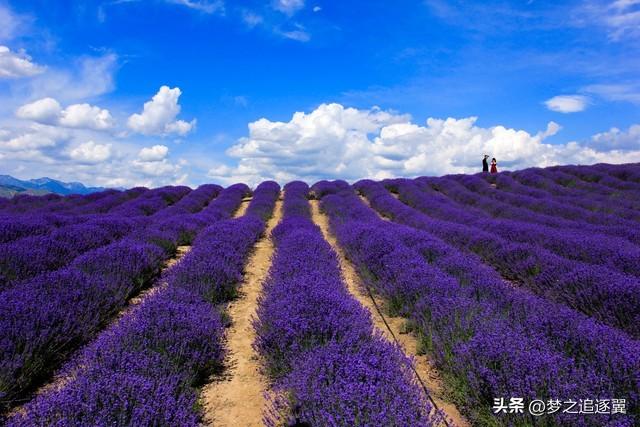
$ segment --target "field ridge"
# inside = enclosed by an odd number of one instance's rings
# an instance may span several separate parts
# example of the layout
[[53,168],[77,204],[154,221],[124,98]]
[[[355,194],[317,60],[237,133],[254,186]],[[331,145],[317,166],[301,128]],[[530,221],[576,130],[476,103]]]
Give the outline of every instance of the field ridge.
[[[227,306],[226,312],[231,320],[231,325],[226,334],[226,347],[229,353],[223,375],[204,387],[201,394],[205,420],[209,425],[224,426],[244,425],[248,427],[261,425],[262,413],[265,403],[263,395],[266,389],[266,383],[260,372],[259,359],[252,346],[255,334],[252,324],[263,282],[268,273],[274,248],[270,234],[282,217],[282,202],[278,199],[274,209],[274,213],[268,222],[262,238],[255,244],[253,252],[246,263],[243,282],[239,286],[240,296]],[[249,204],[244,202],[241,207],[245,207]]]
[[406,356],[410,357],[413,361],[417,379],[425,385],[431,398],[444,413],[448,421],[452,421],[454,426],[463,427],[471,425],[452,402],[447,401],[443,393],[442,381],[438,372],[425,354],[421,354],[418,350],[418,342],[412,334],[406,332],[405,318],[385,316],[378,308],[384,305],[382,299],[366,291],[366,288],[352,263],[348,259],[330,228],[328,217],[320,210],[320,201],[311,199],[312,220],[321,230],[325,239],[337,254],[344,281],[347,285],[347,289],[350,293],[370,314],[374,326],[389,342],[398,344]]

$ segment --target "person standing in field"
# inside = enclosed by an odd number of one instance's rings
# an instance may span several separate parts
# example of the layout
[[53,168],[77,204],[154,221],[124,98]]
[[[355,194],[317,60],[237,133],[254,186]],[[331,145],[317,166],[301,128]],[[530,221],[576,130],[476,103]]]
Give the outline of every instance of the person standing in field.
[[491,164],[491,168],[490,173],[493,174],[498,173],[497,166],[497,162],[495,158],[492,158]]
[[489,156],[485,154],[482,161],[482,169],[483,173],[489,172],[489,168],[487,160]]

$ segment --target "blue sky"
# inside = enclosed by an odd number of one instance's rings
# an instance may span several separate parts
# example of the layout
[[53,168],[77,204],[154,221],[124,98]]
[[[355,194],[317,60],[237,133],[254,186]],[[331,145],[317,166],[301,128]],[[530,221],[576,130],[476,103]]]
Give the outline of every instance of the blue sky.
[[24,178],[45,175],[97,185],[120,185],[220,182],[303,179],[407,176],[475,171],[484,152],[497,157],[502,168],[571,163],[640,161],[640,0],[547,2],[535,1],[405,1],[335,2],[295,0],[238,1],[171,0],[59,1],[0,1],[0,171]]

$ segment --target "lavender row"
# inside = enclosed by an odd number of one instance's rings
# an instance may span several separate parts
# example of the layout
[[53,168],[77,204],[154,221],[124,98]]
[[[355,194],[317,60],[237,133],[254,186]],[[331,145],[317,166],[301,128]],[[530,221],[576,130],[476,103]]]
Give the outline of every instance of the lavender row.
[[105,213],[113,209],[122,204],[126,203],[143,195],[152,190],[142,187],[135,187],[125,191],[111,194],[107,197],[101,198],[93,202],[80,207],[75,207],[69,210],[71,213],[88,214],[98,214]]
[[[596,200],[619,199],[622,194],[629,196],[638,196],[632,191],[625,191],[618,189],[593,181],[584,181],[579,177],[557,167],[543,168],[532,168],[505,174],[506,175],[524,183],[528,186],[535,187],[532,191],[552,191],[558,195],[569,197],[578,194],[585,195]],[[626,200],[622,203],[638,203],[638,200]],[[524,188],[516,184],[517,185],[511,188],[520,191]],[[544,181],[539,178],[546,178]]]
[[[550,170],[559,170],[576,176],[585,182],[596,183],[611,188],[618,191],[623,191],[627,194],[632,194],[635,196],[640,196],[640,184],[636,182],[622,180],[595,167],[589,166],[580,166],[568,165],[566,166],[559,166],[551,167]],[[616,168],[614,166],[610,168]]]
[[[6,289],[16,282],[27,279],[41,273],[61,268],[72,262],[74,258],[87,251],[104,246],[125,236],[130,235],[135,231],[138,236],[145,235],[150,238],[149,229],[158,229],[165,234],[173,227],[178,234],[184,227],[184,215],[203,209],[210,200],[220,192],[221,187],[214,185],[204,185],[184,196],[176,203],[159,211],[151,217],[143,217],[118,214],[93,215],[88,218],[82,217],[85,221],[77,225],[69,225],[55,229],[46,235],[26,237],[9,244],[0,244],[0,289]],[[184,244],[193,237],[193,232],[187,232],[180,236],[170,238],[171,242],[165,248],[168,253],[175,249],[174,243]],[[157,194],[152,198],[165,200],[168,190],[175,190],[180,194],[182,189],[161,188],[157,190],[151,190],[147,194]],[[174,199],[167,199],[168,203]],[[159,243],[158,238],[154,243]]]
[[587,209],[569,205],[562,200],[556,200],[544,192],[521,184],[512,178],[509,174],[506,173],[484,178],[490,181],[494,181],[498,189],[507,188],[510,192],[498,192],[496,196],[508,203],[526,208],[537,212],[559,217],[570,220],[584,222],[589,224],[609,226],[636,227],[637,223],[632,220],[628,220],[615,215],[592,211]]
[[149,227],[133,236],[87,253],[74,260],[70,266],[60,270],[38,276],[31,280],[23,282],[0,294],[0,330],[4,330],[0,342],[0,404],[5,408],[13,406],[34,387],[47,378],[74,349],[91,338],[125,305],[127,300],[150,282],[158,273],[165,259],[171,255],[167,247],[175,247],[182,231],[201,228],[208,223],[230,217],[249,190],[244,184],[238,184],[227,189],[201,212],[196,214],[180,215],[181,223],[168,227],[158,224]]
[[100,207],[112,207],[118,204],[138,196],[150,190],[142,187],[136,187],[125,191],[111,190],[85,195],[77,195],[61,196],[54,194],[48,194],[44,196],[16,195],[11,199],[6,200],[5,206],[0,208],[0,215],[12,214],[10,215],[33,214],[47,212],[65,213],[68,211],[73,211],[89,213],[105,212],[107,210],[96,210]]
[[[0,244],[0,290],[4,290],[18,282],[33,277],[38,274],[59,269],[70,263],[77,257],[86,252],[106,245],[121,238],[137,229],[145,228],[149,221],[136,215],[142,206],[153,206],[154,211],[166,208],[167,216],[180,214],[181,211],[166,207],[183,198],[186,187],[164,187],[147,192],[144,196],[119,206],[125,208],[120,214],[116,213],[97,216],[78,225],[70,225],[56,229],[47,235],[25,237],[9,243]],[[202,195],[208,197],[211,192],[205,188],[197,190],[195,196]],[[201,203],[195,207],[201,209],[205,203]]]
[[637,221],[637,216],[633,215],[640,205],[640,192],[628,190],[624,191],[615,189],[599,183],[582,181],[579,177],[556,168],[550,168],[540,169],[534,168],[507,174],[502,183],[503,188],[516,192],[527,191],[547,192],[552,194],[558,201],[573,204],[585,210],[600,213],[617,215],[622,218]]
[[352,426],[369,425],[432,425],[435,420],[429,416],[430,406],[413,380],[409,366],[410,361],[395,347],[373,332],[371,321],[367,312],[347,291],[341,277],[336,255],[324,239],[319,228],[312,223],[307,199],[308,185],[294,181],[285,187],[284,218],[272,233],[276,246],[276,252],[258,309],[254,325],[257,335],[255,346],[264,359],[266,370],[274,382],[273,389],[274,394],[264,420],[267,425],[280,425],[287,422],[299,422],[311,425]]
[[126,240],[138,242],[149,243],[162,249],[166,259],[174,255],[178,246],[190,244],[200,230],[212,223],[230,218],[233,212],[237,210],[243,198],[251,193],[250,189],[244,184],[235,184],[225,190],[210,203],[206,205],[206,198],[210,195],[218,194],[218,188],[207,186],[202,186],[190,193],[184,205],[190,205],[195,209],[203,208],[197,213],[181,213],[181,209],[173,212],[169,215],[152,216],[146,226],[138,228],[126,236]]
[[124,191],[114,190],[106,190],[101,192],[84,195],[77,195],[77,194],[66,196],[56,201],[48,203],[37,209],[28,210],[27,213],[31,213],[54,212],[58,214],[95,213],[100,213],[105,212],[109,208],[125,202],[141,195],[149,190],[143,187],[136,187]]
[[[542,248],[526,243],[510,242],[485,230],[462,224],[430,217],[430,211],[437,202],[427,196],[409,182],[402,186],[399,196],[406,205],[392,197],[382,185],[368,181],[363,181],[356,185],[365,195],[375,209],[399,222],[434,234],[452,246],[478,254],[483,260],[501,272],[503,276],[525,286],[537,294],[582,312],[604,323],[621,329],[636,337],[640,335],[640,290],[637,279],[607,268],[562,258]],[[457,209],[450,209],[449,216],[455,217]]]
[[76,225],[67,225],[54,230],[47,235],[25,237],[10,243],[0,244],[0,291],[7,289],[19,282],[33,277],[39,274],[56,270],[63,267],[85,252],[101,247],[121,238],[144,224],[133,219],[122,217],[99,218]]
[[[168,254],[172,255],[178,246],[190,244],[198,231],[211,222],[228,218],[230,212],[237,208],[238,198],[249,193],[248,187],[242,183],[229,188],[235,188],[233,192],[228,192],[219,200],[215,199],[220,195],[222,188],[216,185],[202,185],[183,198],[179,202],[148,217],[149,225],[144,229],[138,229],[138,234],[134,233],[131,237],[143,239],[163,247]],[[216,203],[209,203],[213,200],[217,200]]]
[[[620,192],[610,193],[610,189],[601,191],[604,186],[591,183],[580,185],[574,184],[578,179],[574,176],[558,171],[553,171],[546,169],[529,169],[494,178],[499,190],[508,192],[529,194],[533,193],[545,195],[536,197],[552,198],[560,203],[600,214],[613,215],[633,223],[640,221],[640,215],[637,211],[640,207],[640,201],[624,196]],[[483,177],[488,181],[492,181],[493,177]]]
[[[132,199],[149,190],[140,188],[114,193],[109,192],[108,197],[101,198],[94,203],[90,203],[85,206],[74,209],[64,213],[58,212],[53,213],[49,210],[42,212],[28,212],[24,214],[6,213],[0,212],[0,243],[5,243],[13,241],[26,236],[45,235],[59,227],[69,225],[81,223],[94,218],[94,214],[102,214],[112,207]],[[87,199],[93,195],[81,196]]]
[[512,178],[525,185],[547,192],[563,202],[575,205],[590,210],[614,214],[629,220],[640,221],[640,215],[637,210],[640,206],[640,201],[625,197],[619,192],[612,193],[611,189],[596,183],[579,182],[577,177],[558,170],[532,168],[510,174]]
[[[609,235],[623,238],[635,243],[640,242],[640,234],[637,230],[635,219],[631,218],[616,217],[626,222],[626,224],[595,224],[576,218],[567,218],[555,215],[555,207],[562,206],[573,210],[572,204],[566,197],[558,198],[539,190],[521,184],[508,174],[504,173],[493,177],[488,177],[480,175],[472,176],[455,176],[437,179],[421,178],[415,180],[423,186],[433,185],[442,190],[458,190],[457,194],[452,192],[452,197],[460,197],[460,191],[468,190],[460,202],[467,203],[474,203],[480,194],[490,200],[485,200],[482,208],[500,216],[511,217],[539,223],[553,227],[586,230],[592,233]],[[588,196],[581,196],[582,201],[590,200]],[[459,183],[458,187],[454,188],[453,182]],[[607,215],[615,214],[610,211]],[[477,193],[475,195],[467,192]],[[492,187],[490,183],[497,187]]]
[[45,207],[49,204],[58,202],[65,197],[52,193],[39,196],[20,194],[16,195],[10,199],[1,199],[3,204],[0,204],[0,208],[4,211],[14,213],[28,212],[28,211]]
[[100,192],[83,195],[73,194],[65,197],[55,202],[49,203],[41,208],[41,211],[45,210],[49,212],[66,213],[76,211],[82,209],[91,209],[92,207],[101,205],[112,201],[117,203],[121,200],[126,201],[126,197],[133,196],[142,189],[138,188],[132,192],[115,190],[111,189]]
[[[493,200],[506,204],[507,210],[511,207],[519,208],[524,212],[528,211],[534,221],[543,218],[547,225],[563,228],[585,229],[600,234],[606,234],[626,239],[640,245],[640,233],[637,229],[637,222],[633,220],[628,220],[615,215],[591,211],[571,205],[562,199],[557,199],[552,196],[537,197],[530,195],[535,192],[545,193],[520,184],[505,173],[491,178],[483,177],[489,181],[494,180],[495,189],[478,176],[454,176],[453,178],[474,192],[481,192]],[[436,183],[451,181],[447,178],[436,179],[428,178],[418,178],[417,181],[427,184],[439,185]],[[510,191],[501,191],[506,187]]]
[[192,214],[201,211],[213,199],[218,196],[223,189],[221,186],[214,184],[205,184],[192,191],[175,203],[170,205],[168,208],[160,210],[153,215],[154,220],[160,217],[164,218],[175,215]]
[[[447,198],[427,186],[421,186],[427,193],[423,196],[429,199],[429,214],[438,218],[465,224],[491,232],[505,239],[540,246],[562,257],[597,265],[602,265],[626,274],[640,277],[640,247],[622,238],[590,232],[591,228],[587,225],[581,228],[555,228],[535,221],[545,221],[534,213],[519,212],[517,208],[505,209],[488,196],[484,197],[485,191],[479,190],[477,194],[466,189],[460,182],[470,187],[482,186],[483,181],[476,177],[471,176],[451,180],[443,179],[439,180],[438,188],[452,199]],[[385,186],[396,191],[400,188],[404,190],[406,186],[414,186],[409,180],[398,179],[384,182]],[[492,214],[510,218],[490,218],[488,212]],[[438,203],[430,203],[434,198],[438,198]]]
[[12,417],[9,426],[48,425],[82,426],[91,425],[169,425],[198,426],[201,419],[197,403],[197,387],[211,374],[220,370],[225,353],[223,345],[224,323],[220,314],[210,303],[227,300],[229,287],[236,286],[242,276],[243,267],[251,248],[264,230],[264,220],[270,216],[280,188],[275,182],[264,182],[256,189],[253,199],[245,215],[238,219],[220,221],[204,229],[197,238],[190,253],[166,275],[167,287],[160,289],[103,334],[62,371],[62,377],[73,377],[72,381],[60,389],[41,395],[25,408],[24,414]]
[[234,220],[222,221],[200,233],[189,256],[188,262],[182,263],[174,268],[170,279],[175,286],[188,287],[191,292],[195,292],[210,303],[219,303],[228,301],[237,296],[237,285],[242,279],[242,272],[246,257],[254,243],[264,231],[265,221],[272,213],[274,204],[279,194],[280,188],[275,182],[267,181],[259,185],[247,210],[243,216]]
[[129,217],[138,216],[148,216],[154,214],[162,209],[175,203],[181,199],[191,191],[189,187],[183,186],[177,186],[175,187],[169,186],[159,188],[149,191],[134,199],[118,205],[108,211],[111,214],[125,215]]
[[[632,408],[629,416],[597,416],[555,415],[540,419],[525,415],[496,417],[490,410],[494,398],[506,396],[547,399],[556,397],[587,398],[594,396],[623,396],[636,403],[640,384],[640,345],[623,334],[564,307],[549,302],[506,284],[496,272],[486,266],[474,255],[458,251],[433,235],[416,229],[380,219],[364,205],[345,183],[324,183],[314,187],[314,192],[322,197],[322,208],[329,216],[331,225],[348,257],[353,261],[371,286],[387,300],[391,311],[408,318],[424,349],[430,353],[439,368],[451,396],[474,425],[530,425],[633,425],[639,415],[637,405]],[[370,195],[383,190],[380,184],[365,182],[358,187],[378,187],[364,189]]]
[[599,164],[592,166],[608,174],[624,181],[632,182],[640,184],[640,163],[633,163],[631,164],[619,165]]
[[60,227],[84,222],[90,219],[76,216],[66,216],[47,214],[45,215],[13,216],[9,216],[5,218],[0,218],[0,244],[8,243],[28,236],[33,236],[46,235]]

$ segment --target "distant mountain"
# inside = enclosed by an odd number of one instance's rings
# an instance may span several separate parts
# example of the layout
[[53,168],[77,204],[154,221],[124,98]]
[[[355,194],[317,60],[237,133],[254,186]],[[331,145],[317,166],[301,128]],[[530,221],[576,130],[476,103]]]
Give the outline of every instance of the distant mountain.
[[62,195],[77,194],[88,194],[105,190],[105,188],[93,187],[87,187],[80,183],[76,182],[72,182],[68,183],[45,177],[36,179],[26,180],[20,180],[8,175],[0,175],[0,197],[12,197],[16,194],[27,194],[40,195],[49,193],[53,193]]

